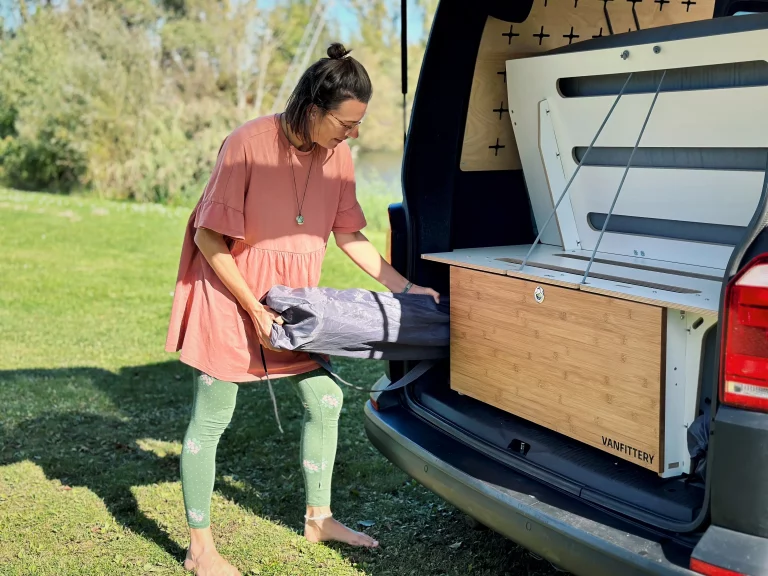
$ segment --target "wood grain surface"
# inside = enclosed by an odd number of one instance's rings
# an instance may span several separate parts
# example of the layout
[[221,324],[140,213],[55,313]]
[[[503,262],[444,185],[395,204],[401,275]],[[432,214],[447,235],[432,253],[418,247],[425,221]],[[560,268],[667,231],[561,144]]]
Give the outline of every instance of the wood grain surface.
[[[451,387],[455,390],[659,473],[663,464],[663,380],[664,314],[661,308],[560,287],[463,268],[451,267]],[[533,296],[537,287],[543,288],[544,298],[539,304]]]

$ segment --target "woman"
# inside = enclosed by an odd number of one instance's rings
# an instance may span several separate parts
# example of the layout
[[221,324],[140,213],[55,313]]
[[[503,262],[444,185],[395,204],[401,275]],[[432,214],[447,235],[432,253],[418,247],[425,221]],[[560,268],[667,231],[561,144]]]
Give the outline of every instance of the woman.
[[184,567],[203,576],[240,574],[216,552],[210,528],[210,503],[215,474],[215,457],[218,440],[232,418],[239,383],[278,377],[296,376],[296,388],[305,410],[299,457],[306,490],[305,538],[313,542],[335,540],[358,546],[375,547],[378,542],[335,521],[330,511],[330,491],[343,391],[306,354],[273,351],[268,345],[272,325],[282,319],[259,301],[273,285],[302,287],[317,286],[328,239],[332,231],[338,245],[357,265],[391,291],[427,294],[440,298],[434,290],[413,285],[386,263],[360,230],[367,224],[356,198],[353,164],[346,138],[356,138],[373,90],[366,70],[338,43],[328,48],[328,57],[315,62],[302,76],[283,113],[254,119],[233,131],[222,144],[213,173],[189,221],[184,240],[166,347],[168,351],[181,351],[180,360],[194,368],[194,397],[192,415],[182,446],[181,477],[191,541]]

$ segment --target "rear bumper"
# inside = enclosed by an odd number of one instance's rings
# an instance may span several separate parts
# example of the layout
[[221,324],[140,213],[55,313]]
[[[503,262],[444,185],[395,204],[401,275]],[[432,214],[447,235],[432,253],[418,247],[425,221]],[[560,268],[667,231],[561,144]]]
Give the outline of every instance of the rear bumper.
[[683,575],[690,576],[696,574],[687,569],[693,543],[689,546],[586,505],[571,496],[544,485],[501,465],[440,432],[400,406],[377,413],[367,401],[365,408],[365,427],[369,439],[383,455],[423,485],[483,524],[577,576]]

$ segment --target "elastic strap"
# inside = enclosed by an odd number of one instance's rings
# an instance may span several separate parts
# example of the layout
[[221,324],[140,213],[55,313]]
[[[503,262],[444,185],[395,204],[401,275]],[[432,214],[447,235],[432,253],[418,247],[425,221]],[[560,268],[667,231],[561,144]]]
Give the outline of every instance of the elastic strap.
[[[438,362],[435,360],[422,360],[399,380],[380,390],[368,389],[354,385],[344,379],[336,373],[331,363],[321,356],[317,354],[310,354],[310,358],[318,364],[330,374],[334,379],[343,384],[357,390],[370,393],[375,392],[391,391],[405,387],[419,378],[432,368]],[[260,349],[261,357],[269,392],[273,406],[274,414],[280,433],[284,434],[279,415],[276,399],[269,375],[263,345],[260,344]]]
[[379,392],[395,390],[405,387],[420,377],[433,367],[438,362],[435,360],[422,360],[399,380],[380,390],[370,389],[363,388],[350,383],[339,376],[333,368],[332,364],[323,357],[316,354],[310,354],[310,358],[317,363],[339,382],[357,390],[365,392]]

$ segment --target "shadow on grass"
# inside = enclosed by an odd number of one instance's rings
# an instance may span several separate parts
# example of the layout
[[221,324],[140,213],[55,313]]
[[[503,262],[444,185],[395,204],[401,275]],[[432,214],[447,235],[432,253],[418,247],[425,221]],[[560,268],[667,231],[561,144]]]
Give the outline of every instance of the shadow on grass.
[[[142,439],[181,443],[188,422],[192,398],[191,369],[176,361],[125,368],[116,373],[96,368],[0,371],[0,393],[18,397],[27,416],[15,419],[12,412],[0,429],[0,466],[29,459],[41,467],[47,478],[60,480],[63,484],[86,487],[100,497],[117,522],[153,541],[180,561],[186,553],[159,524],[142,513],[131,491],[132,487],[179,480],[179,457],[174,454],[161,457],[137,444]],[[217,455],[216,490],[228,499],[262,517],[297,529],[303,526],[304,488],[299,465],[299,440],[302,408],[287,381],[274,384],[286,435],[279,435],[265,386],[258,384],[241,385],[233,420],[221,440]],[[341,418],[339,450],[334,475],[334,501],[346,499],[345,512],[355,514],[355,498],[373,478],[389,478],[394,487],[403,482],[402,475],[389,466],[371,469],[371,452],[362,429],[361,415],[354,415],[365,396],[345,390],[347,406],[352,405]],[[354,365],[355,378],[373,379],[381,368],[376,362]],[[184,522],[184,509],[178,510],[180,521]],[[358,559],[367,553],[354,553]]]

